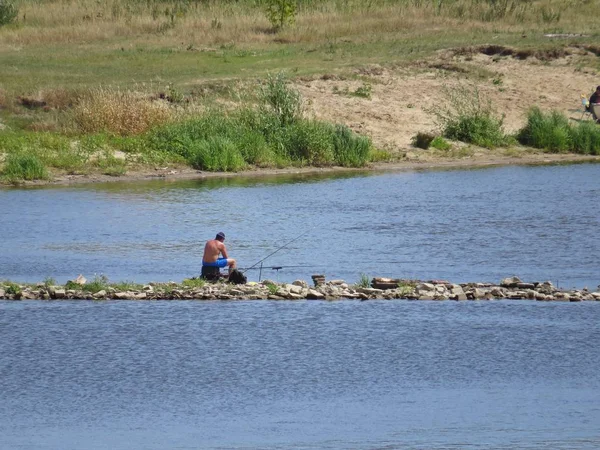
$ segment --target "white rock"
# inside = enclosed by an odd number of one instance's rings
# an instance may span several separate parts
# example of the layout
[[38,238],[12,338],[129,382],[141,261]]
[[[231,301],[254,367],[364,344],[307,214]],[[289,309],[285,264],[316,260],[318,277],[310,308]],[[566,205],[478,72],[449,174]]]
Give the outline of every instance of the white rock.
[[286,290],[291,293],[294,294],[298,295],[302,293],[303,287],[301,286],[296,285],[292,284],[286,284],[285,287]]
[[325,295],[320,292],[313,289],[309,289],[307,294],[306,297],[306,298],[311,299],[324,299],[325,297]]

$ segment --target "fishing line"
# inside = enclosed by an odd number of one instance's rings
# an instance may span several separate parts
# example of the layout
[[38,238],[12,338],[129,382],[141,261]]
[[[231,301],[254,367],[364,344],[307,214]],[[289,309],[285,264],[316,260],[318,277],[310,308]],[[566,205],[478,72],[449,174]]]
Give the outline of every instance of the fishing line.
[[270,257],[284,248],[290,244],[294,242],[310,232],[313,229],[311,228],[293,239],[287,242],[268,255],[261,259],[251,266],[240,272],[244,273],[249,270],[254,268]]

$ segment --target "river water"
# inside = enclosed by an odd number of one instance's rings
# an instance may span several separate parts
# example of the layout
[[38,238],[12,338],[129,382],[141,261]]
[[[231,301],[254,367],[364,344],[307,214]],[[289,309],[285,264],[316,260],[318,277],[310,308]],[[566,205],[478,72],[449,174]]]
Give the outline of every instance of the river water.
[[[259,275],[278,281],[291,281],[318,273],[356,283],[361,275],[427,279],[448,279],[455,282],[478,281],[498,282],[505,276],[516,275],[527,281],[551,281],[561,287],[595,288],[600,283],[598,226],[600,222],[600,164],[564,166],[516,167],[468,170],[325,176],[289,176],[270,178],[215,179],[204,181],[161,181],[28,189],[0,189],[0,278],[34,282],[50,276],[60,283],[81,273],[89,279],[104,273],[111,281],[177,281],[199,274],[203,243],[221,230],[226,233],[229,252],[246,268],[298,236],[302,236],[264,262],[266,266],[291,266],[278,271],[267,268]],[[258,280],[259,272],[250,271],[248,278]]]
[[0,448],[41,450],[118,449],[456,449],[600,449],[600,309],[596,303],[552,303],[525,301],[464,302],[354,301],[240,301],[218,302],[178,301],[137,302],[35,301],[18,302],[0,301]]
[[[553,303],[522,301],[466,302],[349,301],[251,302],[158,301],[154,302],[0,301],[0,449],[327,449],[600,449],[600,310],[596,302]],[[364,274],[419,278],[446,278],[455,281],[495,281],[513,273],[527,280],[550,280],[563,286],[598,285],[600,164],[417,173],[356,174],[349,176],[135,183],[36,189],[1,190],[0,277],[35,282],[50,276],[61,282],[82,272],[89,278],[101,273],[113,280],[178,280],[198,273],[203,241],[222,229],[228,235],[227,244],[242,266],[251,264],[301,234],[306,233],[266,262],[287,267],[279,272],[266,269],[262,275],[279,280],[303,279],[316,272],[352,281]]]

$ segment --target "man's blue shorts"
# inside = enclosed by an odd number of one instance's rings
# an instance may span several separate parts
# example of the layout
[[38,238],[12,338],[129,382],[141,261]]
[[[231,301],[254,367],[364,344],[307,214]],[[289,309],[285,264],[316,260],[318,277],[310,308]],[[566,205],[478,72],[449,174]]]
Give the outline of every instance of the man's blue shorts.
[[202,264],[204,266],[211,267],[215,267],[222,268],[227,266],[227,258],[219,258],[217,261],[209,263],[203,261]]

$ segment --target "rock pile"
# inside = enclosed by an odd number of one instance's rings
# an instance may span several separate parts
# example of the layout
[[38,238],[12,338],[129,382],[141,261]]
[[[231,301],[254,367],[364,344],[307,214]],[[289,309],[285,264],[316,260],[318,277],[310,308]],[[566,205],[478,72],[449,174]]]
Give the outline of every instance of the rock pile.
[[369,286],[351,285],[342,280],[334,280],[326,282],[324,276],[318,276],[313,287],[301,279],[290,283],[278,283],[266,280],[259,283],[251,282],[244,285],[233,285],[221,282],[188,287],[175,283],[153,283],[133,289],[121,290],[113,286],[93,291],[86,286],[84,278],[78,278],[78,282],[68,282],[68,287],[42,284],[32,285],[23,285],[7,282],[0,282],[0,299],[17,300],[38,299],[127,300],[174,300],[178,299],[201,300],[322,300],[355,299],[362,300],[377,299],[438,300],[485,300],[504,299],[550,301],[600,301],[600,291],[592,292],[586,289],[578,290],[562,290],[557,288],[550,282],[523,283],[518,277],[505,278],[498,285],[489,283],[470,283],[456,284],[442,280],[425,281],[382,278],[374,278]]

